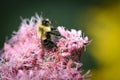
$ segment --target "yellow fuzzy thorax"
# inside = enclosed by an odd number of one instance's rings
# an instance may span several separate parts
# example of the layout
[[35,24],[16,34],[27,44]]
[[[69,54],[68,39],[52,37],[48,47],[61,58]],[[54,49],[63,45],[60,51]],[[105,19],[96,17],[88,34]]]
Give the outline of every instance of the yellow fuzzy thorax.
[[41,23],[39,26],[38,24],[37,33],[40,39],[41,37],[41,40],[45,40],[46,39],[46,35],[48,31],[49,33],[51,31],[51,27],[42,25]]

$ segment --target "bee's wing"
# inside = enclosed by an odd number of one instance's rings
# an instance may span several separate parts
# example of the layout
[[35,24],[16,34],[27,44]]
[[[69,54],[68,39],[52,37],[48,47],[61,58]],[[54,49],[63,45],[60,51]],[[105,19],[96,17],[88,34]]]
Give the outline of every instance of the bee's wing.
[[60,35],[57,31],[54,31],[50,32],[51,37],[51,41],[56,42],[58,42],[59,37],[60,39]]
[[56,40],[56,36],[51,34],[50,33],[51,37],[51,41],[55,42]]

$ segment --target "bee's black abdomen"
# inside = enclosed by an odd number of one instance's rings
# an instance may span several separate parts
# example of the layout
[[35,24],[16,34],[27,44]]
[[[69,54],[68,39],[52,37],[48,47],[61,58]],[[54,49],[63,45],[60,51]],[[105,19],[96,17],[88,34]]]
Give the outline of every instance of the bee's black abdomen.
[[55,43],[48,39],[45,39],[43,42],[44,47],[50,49],[54,48],[52,47],[57,47]]
[[50,32],[47,32],[46,35],[47,40],[50,40],[51,38]]

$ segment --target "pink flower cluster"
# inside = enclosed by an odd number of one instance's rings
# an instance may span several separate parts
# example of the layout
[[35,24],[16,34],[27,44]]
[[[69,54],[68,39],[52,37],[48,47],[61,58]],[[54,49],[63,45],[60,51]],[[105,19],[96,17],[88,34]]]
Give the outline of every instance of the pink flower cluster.
[[81,64],[80,61],[81,56],[84,48],[88,42],[88,38],[86,37],[82,37],[82,33],[79,29],[79,31],[77,31],[73,29],[71,31],[67,30],[63,27],[59,27],[57,28],[60,33],[63,37],[59,38],[56,43],[57,44],[57,48],[49,49],[44,49],[44,52],[42,46],[40,39],[37,34],[37,29],[38,25],[41,20],[41,16],[40,18],[37,14],[36,16],[31,18],[30,20],[28,19],[24,19],[23,22],[22,22],[19,30],[13,34],[12,38],[7,41],[4,45],[3,49],[1,51],[0,74],[0,80],[87,80],[88,75],[89,71],[85,74],[82,74],[82,71],[80,71]]

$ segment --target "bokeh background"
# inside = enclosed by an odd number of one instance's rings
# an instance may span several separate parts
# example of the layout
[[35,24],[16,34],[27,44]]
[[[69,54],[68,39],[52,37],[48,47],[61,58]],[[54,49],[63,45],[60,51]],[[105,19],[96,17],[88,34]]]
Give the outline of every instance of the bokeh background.
[[88,35],[89,38],[91,42],[87,47],[87,48],[82,57],[81,62],[83,63],[82,70],[83,68],[85,72],[86,71],[90,69],[91,71],[92,77],[91,75],[91,80],[120,80],[120,54],[119,50],[120,44],[120,1],[118,0],[18,0],[20,1],[14,0],[5,0],[0,2],[0,48],[2,48],[4,44],[5,41],[10,38],[13,31],[17,31],[21,23],[21,21],[20,17],[25,18],[31,18],[31,16],[34,16],[36,12],[40,15],[42,11],[43,13],[43,17],[51,18],[50,19],[54,22],[55,21],[56,23],[52,25],[57,26],[63,26],[68,28],[69,29],[73,28],[79,30],[77,29],[81,29],[84,33],[84,35]]

